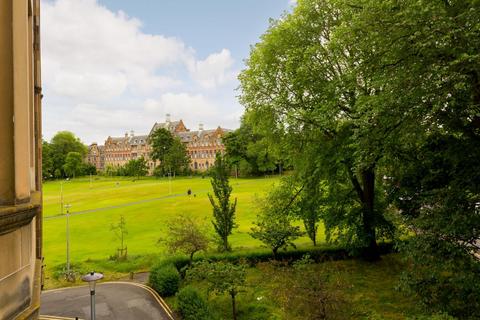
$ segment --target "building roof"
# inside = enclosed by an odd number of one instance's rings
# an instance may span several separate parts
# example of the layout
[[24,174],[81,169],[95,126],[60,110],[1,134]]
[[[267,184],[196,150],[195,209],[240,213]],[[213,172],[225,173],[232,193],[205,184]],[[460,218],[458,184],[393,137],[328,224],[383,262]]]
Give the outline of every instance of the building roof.
[[136,136],[130,136],[129,144],[132,145],[136,145],[143,144],[147,143],[148,135],[140,135]]
[[150,135],[157,130],[161,128],[162,128],[166,129],[172,133],[174,133],[176,128],[181,124],[181,120],[177,121],[170,121],[159,123],[156,122],[153,126],[151,130],[149,135]]
[[201,130],[196,131],[180,132],[176,133],[177,137],[178,135],[182,141],[182,142],[187,143],[192,141],[195,135],[199,140],[201,140],[218,132],[225,133],[230,132],[231,130],[219,127],[217,129]]

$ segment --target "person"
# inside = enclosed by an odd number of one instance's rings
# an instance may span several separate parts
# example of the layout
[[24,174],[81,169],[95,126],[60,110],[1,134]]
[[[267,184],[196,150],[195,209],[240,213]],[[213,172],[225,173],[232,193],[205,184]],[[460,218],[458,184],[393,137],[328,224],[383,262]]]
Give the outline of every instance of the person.
[[187,195],[190,196],[192,192],[191,189],[188,189],[187,191]]

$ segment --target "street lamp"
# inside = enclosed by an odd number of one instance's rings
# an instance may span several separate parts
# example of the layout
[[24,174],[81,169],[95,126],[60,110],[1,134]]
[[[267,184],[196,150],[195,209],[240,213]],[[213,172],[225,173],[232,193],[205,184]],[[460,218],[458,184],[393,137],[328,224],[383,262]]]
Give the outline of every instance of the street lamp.
[[70,253],[69,246],[70,248],[69,241],[69,216],[70,215],[69,210],[71,208],[71,204],[67,204],[64,206],[66,210],[66,256],[67,260],[66,265],[66,275],[68,280],[70,280],[71,276],[70,265]]
[[83,276],[82,275],[82,280],[86,282],[88,282],[90,290],[90,294],[91,300],[90,298],[91,304],[91,320],[95,320],[95,287],[96,281],[101,279],[104,277],[102,273],[96,273],[93,271],[89,273]]

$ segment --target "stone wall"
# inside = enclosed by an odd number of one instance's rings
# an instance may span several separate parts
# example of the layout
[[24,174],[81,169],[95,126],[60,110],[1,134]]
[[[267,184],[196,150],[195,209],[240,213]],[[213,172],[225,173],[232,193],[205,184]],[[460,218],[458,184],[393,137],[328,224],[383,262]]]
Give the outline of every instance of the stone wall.
[[41,101],[39,28],[40,0],[2,0],[0,6],[0,156],[0,319],[34,319],[38,317],[42,252],[41,239],[42,235],[41,186]]

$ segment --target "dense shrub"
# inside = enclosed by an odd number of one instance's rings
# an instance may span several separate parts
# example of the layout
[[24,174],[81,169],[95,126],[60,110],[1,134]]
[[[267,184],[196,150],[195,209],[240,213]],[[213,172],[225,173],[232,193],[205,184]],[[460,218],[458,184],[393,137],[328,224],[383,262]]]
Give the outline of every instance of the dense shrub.
[[150,274],[149,281],[150,285],[162,296],[168,297],[174,295],[178,291],[180,280],[180,276],[178,271],[173,264],[168,264],[166,265],[162,264],[158,264],[153,267]]
[[[307,253],[314,262],[322,262],[326,261],[347,259],[352,257],[346,249],[333,247],[322,247],[318,246],[314,248],[299,249],[284,251],[279,251],[276,258],[280,261],[287,261],[292,262],[300,259]],[[208,260],[212,262],[221,261],[237,264],[241,261],[250,265],[253,266],[260,262],[266,262],[271,260],[274,258],[271,250],[256,250],[252,251],[241,251],[203,255],[196,256],[193,260],[194,261]],[[184,270],[189,264],[189,259],[185,256],[175,256],[158,261],[158,265],[174,265],[179,270]],[[379,243],[379,249],[382,254],[386,254],[396,251],[396,249],[392,243]]]
[[176,295],[177,301],[177,308],[182,317],[183,320],[209,320],[213,319],[212,315],[211,315],[206,302],[201,296],[196,289],[190,286],[182,288]]

